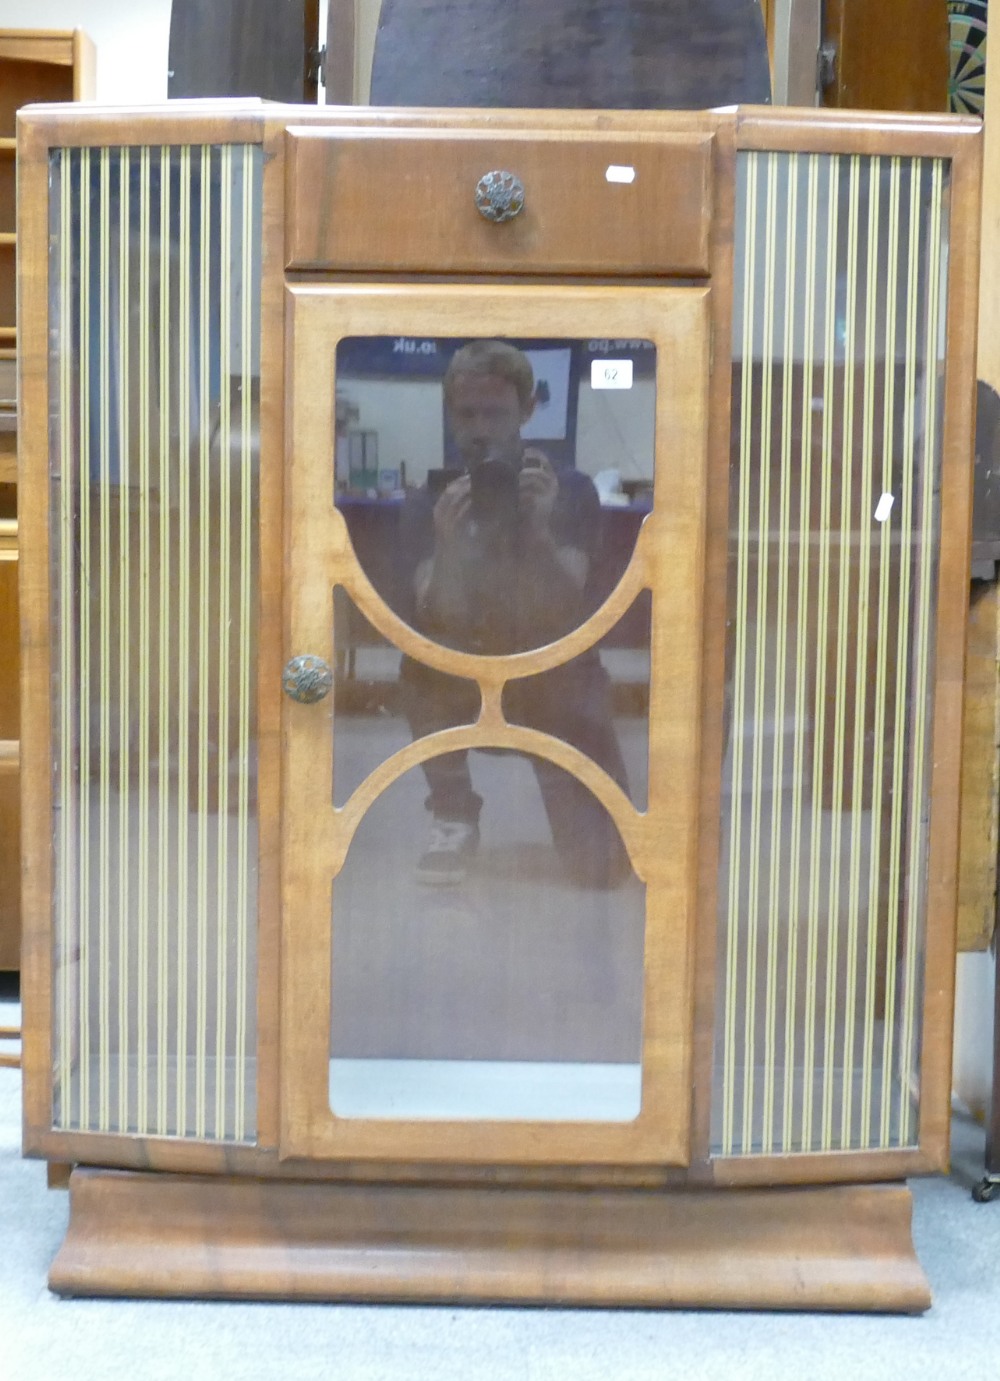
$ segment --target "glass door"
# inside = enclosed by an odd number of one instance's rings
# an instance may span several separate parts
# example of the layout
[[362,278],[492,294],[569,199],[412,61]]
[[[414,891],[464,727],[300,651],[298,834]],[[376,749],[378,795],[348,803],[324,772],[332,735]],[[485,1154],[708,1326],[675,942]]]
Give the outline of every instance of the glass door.
[[292,1155],[460,1162],[687,1162],[704,490],[708,377],[707,289],[329,285],[292,287],[283,809],[282,1152]]

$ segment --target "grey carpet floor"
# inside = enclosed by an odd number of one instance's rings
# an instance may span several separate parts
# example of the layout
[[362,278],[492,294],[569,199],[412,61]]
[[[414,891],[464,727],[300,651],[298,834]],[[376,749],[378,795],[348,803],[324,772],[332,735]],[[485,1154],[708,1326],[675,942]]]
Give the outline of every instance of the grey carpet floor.
[[239,1381],[243,1378],[333,1378],[337,1381],[501,1381],[628,1381],[632,1378],[690,1378],[694,1381],[876,1381],[992,1381],[1000,1376],[1000,1201],[978,1206],[969,1189],[983,1174],[983,1133],[969,1117],[955,1116],[951,1176],[915,1182],[915,1238],[934,1293],[934,1306],[923,1318],[677,1312],[58,1300],[46,1290],[46,1273],[66,1225],[67,1195],[46,1189],[44,1165],[20,1158],[20,1074],[0,1069],[0,1378],[4,1381],[175,1381]]

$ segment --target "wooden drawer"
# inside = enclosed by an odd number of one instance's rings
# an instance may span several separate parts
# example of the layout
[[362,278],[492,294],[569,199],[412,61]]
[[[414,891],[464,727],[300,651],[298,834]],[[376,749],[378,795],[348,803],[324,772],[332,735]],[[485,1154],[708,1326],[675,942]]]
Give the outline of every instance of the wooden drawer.
[[[642,136],[596,131],[470,131],[393,128],[298,128],[289,130],[287,267],[298,270],[432,271],[444,273],[570,273],[612,275],[706,276],[709,272],[709,230],[712,212],[712,132],[693,125],[690,131]],[[480,178],[492,169],[513,172],[525,187],[524,209],[511,221],[494,225],[476,210],[475,190]]]

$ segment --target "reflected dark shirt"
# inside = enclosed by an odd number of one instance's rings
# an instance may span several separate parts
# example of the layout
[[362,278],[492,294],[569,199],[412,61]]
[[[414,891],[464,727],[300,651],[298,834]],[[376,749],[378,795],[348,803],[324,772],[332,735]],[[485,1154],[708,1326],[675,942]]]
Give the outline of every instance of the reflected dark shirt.
[[[408,494],[401,512],[392,591],[383,592],[394,611],[410,625],[458,649],[492,654],[528,650],[549,640],[531,636],[533,630],[512,626],[513,606],[505,592],[512,573],[522,559],[515,536],[501,549],[473,531],[467,540],[464,591],[472,608],[482,615],[476,636],[470,637],[468,630],[451,637],[448,630],[422,628],[417,606],[415,584],[419,566],[435,555],[434,508],[438,498],[425,487]],[[600,603],[596,575],[600,543],[601,513],[597,492],[590,477],[574,469],[557,470],[558,486],[549,525],[556,548],[575,548],[587,558],[588,577],[575,612],[574,627],[590,616]]]

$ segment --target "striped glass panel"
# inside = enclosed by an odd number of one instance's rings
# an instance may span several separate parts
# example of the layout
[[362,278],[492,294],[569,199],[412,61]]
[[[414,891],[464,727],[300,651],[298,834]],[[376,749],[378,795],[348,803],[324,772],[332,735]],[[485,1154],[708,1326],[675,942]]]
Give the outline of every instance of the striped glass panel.
[[940,160],[764,152],[740,155],[738,171],[729,609],[713,1151],[737,1155],[907,1147],[916,1144],[936,586],[948,170]]
[[255,1135],[256,735],[254,706],[261,158],[251,146],[67,149],[51,154],[51,479],[55,885],[54,1127],[246,1142]]

